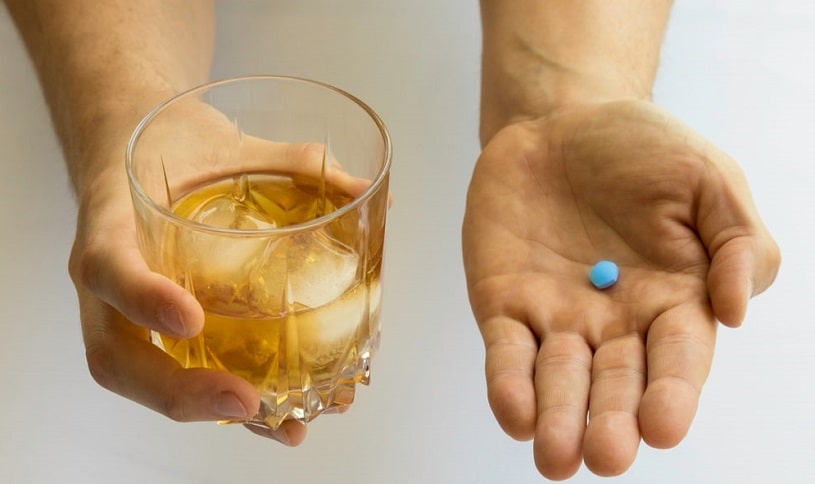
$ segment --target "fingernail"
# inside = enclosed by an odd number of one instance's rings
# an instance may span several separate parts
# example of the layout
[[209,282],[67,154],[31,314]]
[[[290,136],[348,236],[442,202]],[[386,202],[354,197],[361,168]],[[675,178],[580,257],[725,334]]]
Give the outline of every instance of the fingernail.
[[215,411],[221,418],[234,419],[246,419],[248,416],[246,409],[237,396],[230,392],[223,392],[215,399],[214,406]]
[[161,324],[174,335],[183,336],[187,333],[180,314],[174,305],[166,305],[159,310],[158,319]]

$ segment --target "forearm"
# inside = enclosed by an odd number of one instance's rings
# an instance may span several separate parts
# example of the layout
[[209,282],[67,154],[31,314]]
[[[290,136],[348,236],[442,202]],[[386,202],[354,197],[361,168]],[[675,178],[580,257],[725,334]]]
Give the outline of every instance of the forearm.
[[127,137],[140,118],[154,105],[171,95],[208,79],[211,60],[214,24],[212,3],[206,1],[166,0],[116,1],[5,0],[36,68],[68,166],[72,181],[79,194],[89,187],[93,178],[111,168],[121,169]]
[[537,117],[569,104],[625,98],[648,100],[656,73],[661,42],[672,2],[668,0],[481,0],[483,39],[481,103],[481,139],[483,145],[502,127],[514,121]]

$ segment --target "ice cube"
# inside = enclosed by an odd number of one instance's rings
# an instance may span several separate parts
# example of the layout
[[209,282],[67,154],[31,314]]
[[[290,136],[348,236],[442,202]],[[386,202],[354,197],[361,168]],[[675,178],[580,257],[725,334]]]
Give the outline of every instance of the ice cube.
[[313,367],[329,367],[337,364],[346,365],[349,353],[355,345],[357,330],[364,319],[366,307],[365,286],[359,285],[339,299],[312,311],[299,313],[296,319],[300,357]]
[[[197,230],[183,232],[181,243],[187,263],[187,270],[194,279],[194,286],[198,288],[214,286],[231,288],[235,291],[244,286],[252,269],[262,258],[269,244],[268,237],[250,236]],[[275,226],[262,214],[228,195],[221,195],[208,200],[187,217],[191,220],[210,227],[252,230],[271,228]]]
[[184,250],[188,273],[196,280],[194,286],[198,288],[205,286],[223,286],[237,289],[247,284],[247,279],[252,269],[262,257],[268,241],[261,238],[240,238],[208,233],[191,233],[186,238]]
[[207,226],[240,230],[259,230],[273,228],[277,225],[263,211],[253,208],[252,204],[236,199],[228,193],[213,198],[205,202],[194,212],[189,215],[190,220]]
[[[347,360],[349,352],[355,347],[357,351],[364,351],[376,343],[378,332],[378,309],[380,297],[379,283],[372,280],[369,286],[361,282],[338,299],[313,311],[301,313],[297,319],[297,326],[301,356],[312,365],[323,367],[339,362],[344,365],[351,364]],[[367,323],[367,327],[360,326]]]
[[366,309],[366,287],[362,283],[337,301],[320,309],[312,314],[304,321],[300,322],[301,338],[306,339],[321,347],[325,347],[344,341],[353,336],[356,329],[364,318]]
[[339,297],[351,287],[356,278],[359,257],[351,248],[332,238],[321,231],[298,234],[295,246],[289,252],[289,264],[288,281],[293,300],[306,306],[314,308],[321,306]]
[[253,304],[263,312],[277,313],[291,306],[320,307],[340,297],[355,283],[359,256],[350,248],[321,231],[297,233],[279,241],[264,253],[264,259],[250,278],[251,290]]

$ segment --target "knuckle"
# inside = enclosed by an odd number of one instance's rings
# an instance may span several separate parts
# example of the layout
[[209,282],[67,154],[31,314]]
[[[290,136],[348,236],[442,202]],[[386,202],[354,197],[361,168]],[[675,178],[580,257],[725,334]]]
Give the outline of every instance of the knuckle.
[[304,142],[302,143],[295,143],[289,146],[288,159],[293,168],[304,167],[310,167],[319,166],[325,151],[325,145],[315,142]]
[[112,354],[109,350],[99,345],[93,344],[86,347],[86,359],[89,371],[94,381],[102,387],[115,393],[119,393],[119,386]]
[[771,241],[768,248],[768,257],[770,261],[771,267],[775,270],[777,270],[781,263],[782,257],[781,250],[779,246],[776,241]]
[[164,401],[163,414],[173,421],[180,422],[186,422],[190,419],[187,418],[187,413],[184,408],[184,406],[179,404],[177,398],[170,396]]
[[314,157],[322,158],[325,150],[325,145],[321,143],[313,142],[305,142],[300,144],[300,149],[303,156],[307,158]]
[[187,422],[191,420],[189,410],[185,404],[184,400],[181,396],[183,392],[181,388],[175,388],[165,394],[160,410],[165,416],[174,421],[179,422]]
[[76,242],[69,258],[69,274],[73,282],[76,286],[80,286],[92,289],[99,285],[101,277],[103,250],[98,243],[90,243],[79,246]]

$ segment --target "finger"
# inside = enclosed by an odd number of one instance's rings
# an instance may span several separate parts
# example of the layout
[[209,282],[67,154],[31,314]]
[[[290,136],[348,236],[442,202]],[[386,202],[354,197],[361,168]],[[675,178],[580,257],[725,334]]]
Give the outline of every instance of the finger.
[[710,371],[715,340],[716,322],[706,301],[697,301],[678,306],[660,315],[652,324],[647,336],[646,349],[647,353],[648,383],[640,404],[639,417],[640,431],[646,443],[655,448],[669,448],[678,444],[686,435],[695,415],[702,387]]
[[603,343],[595,352],[592,370],[592,379],[589,403],[589,421],[583,444],[584,461],[589,469],[596,474],[603,476],[619,475],[628,469],[635,459],[640,440],[638,417],[639,403],[645,389],[646,374],[645,348],[641,336],[635,332]]
[[204,321],[203,309],[191,294],[167,278],[150,270],[135,243],[136,237],[116,233],[116,240],[109,239],[107,235],[101,235],[89,246],[74,250],[71,259],[71,273],[78,288],[84,288],[117,310],[128,320],[143,327],[178,337],[188,337],[196,335],[201,331]]
[[278,441],[285,445],[294,447],[300,445],[306,437],[307,433],[307,426],[298,421],[290,420],[282,423],[280,427],[273,430],[267,427],[250,423],[244,424],[247,429],[258,435]]
[[775,278],[780,264],[780,251],[761,221],[752,201],[746,181],[738,165],[723,153],[716,152],[710,155],[719,171],[711,169],[708,173],[718,173],[704,178],[697,217],[697,224],[700,236],[710,255],[711,263],[708,275],[708,288],[714,313],[721,322],[729,326],[739,326],[744,319],[749,298],[762,292],[771,285]]
[[572,476],[579,468],[582,461],[582,445],[586,427],[587,405],[591,381],[592,352],[585,340],[576,334],[568,333],[555,333],[546,336],[542,342],[536,363],[535,384],[537,392],[537,403],[538,415],[533,449],[536,465],[541,474],[550,479],[560,480]]
[[302,173],[311,174],[316,177],[325,176],[326,182],[341,189],[353,197],[358,197],[372,184],[372,180],[353,176],[343,169],[339,162],[334,158],[332,153],[325,151],[330,150],[329,146],[317,143],[297,143],[288,145],[285,156],[287,163],[294,167],[294,171]]
[[251,163],[256,161],[257,167],[244,166],[244,169],[253,169],[267,171],[271,169],[281,172],[302,174],[318,178],[324,175],[327,182],[354,197],[358,196],[371,185],[372,180],[353,176],[343,169],[341,165],[327,150],[331,149],[324,144],[315,142],[293,143],[284,143],[253,137],[245,137],[241,147],[242,157]]
[[505,317],[494,317],[485,321],[480,326],[486,349],[486,360],[485,365],[488,399],[492,410],[499,424],[508,435],[519,440],[530,440],[534,434],[536,401],[533,377],[535,360],[538,349],[537,340],[527,326],[518,321]]
[[80,312],[83,323],[83,332],[89,369],[93,377],[102,387],[154,410],[176,421],[246,420],[259,412],[260,401],[257,391],[245,380],[225,372],[206,369],[184,369],[175,361],[147,340],[147,331],[129,323],[119,313],[82,290],[80,296]]
[[708,287],[714,312],[719,320],[729,326],[739,326],[745,317],[748,302],[751,297],[762,292],[771,285],[777,273],[780,262],[780,253],[776,244],[766,235],[735,237],[722,244],[713,255],[708,275]]

